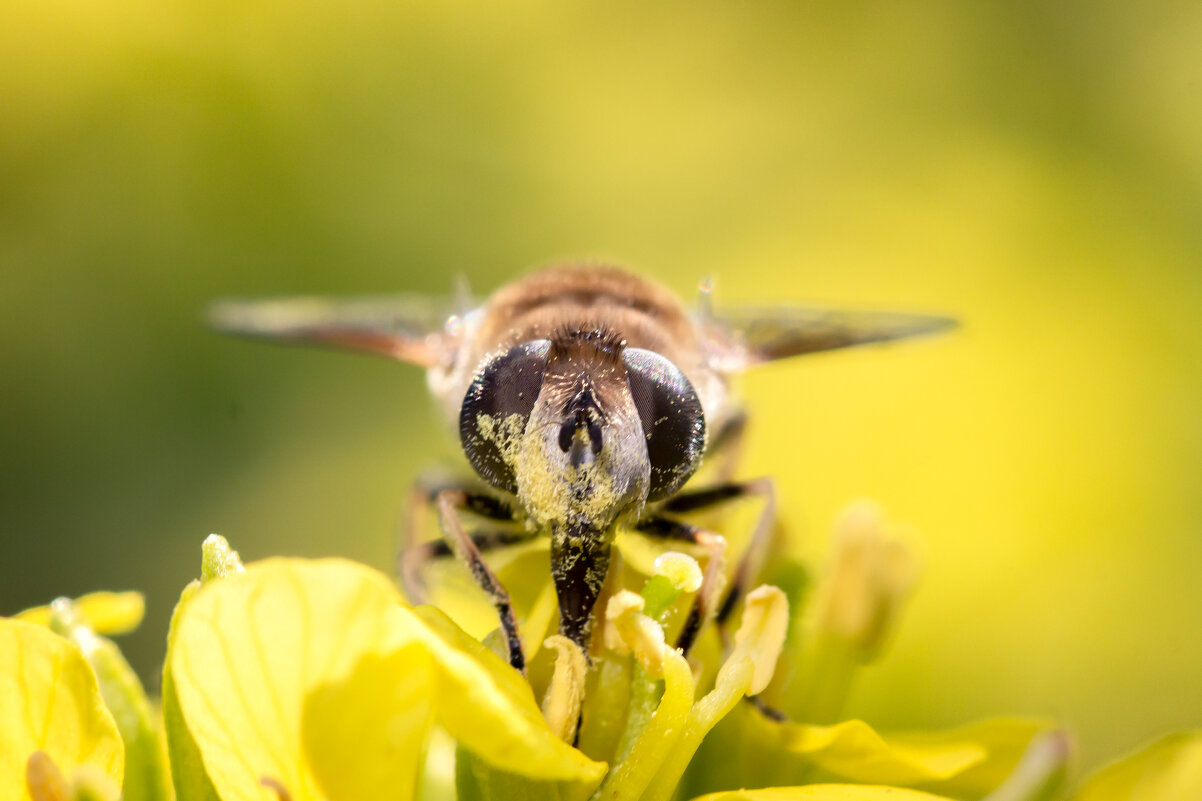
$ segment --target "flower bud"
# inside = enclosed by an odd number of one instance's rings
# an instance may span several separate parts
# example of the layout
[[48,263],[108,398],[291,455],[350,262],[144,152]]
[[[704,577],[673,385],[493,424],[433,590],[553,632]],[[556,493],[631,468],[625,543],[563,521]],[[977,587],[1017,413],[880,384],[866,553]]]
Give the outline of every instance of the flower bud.
[[243,572],[244,568],[238,552],[234,551],[225,538],[217,534],[210,534],[202,544],[202,560],[201,581],[205,582],[231,574]]
[[754,667],[751,683],[745,694],[751,697],[763,691],[771,680],[786,636],[788,625],[788,602],[784,593],[777,587],[765,585],[754,589],[746,598],[741,625],[735,636],[735,649],[730,660],[742,657],[750,658]]
[[847,509],[836,524],[834,548],[827,572],[819,586],[816,602],[816,626],[820,633],[834,636],[846,642],[861,661],[869,661],[878,653],[917,577],[916,559],[911,549],[897,532],[887,528],[879,508],[868,502],[858,502]]
[[1042,733],[1033,740],[1011,775],[987,797],[985,801],[1042,801],[1060,796],[1060,791],[1067,781],[1074,754],[1074,745],[1072,739],[1066,731],[1057,729]]

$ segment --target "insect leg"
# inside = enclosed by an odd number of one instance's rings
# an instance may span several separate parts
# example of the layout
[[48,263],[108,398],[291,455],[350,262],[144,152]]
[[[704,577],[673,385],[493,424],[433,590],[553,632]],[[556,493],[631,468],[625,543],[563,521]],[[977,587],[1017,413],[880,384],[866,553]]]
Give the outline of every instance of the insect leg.
[[[425,603],[425,583],[422,577],[423,569],[429,562],[454,555],[454,552],[445,540],[435,540],[411,546],[400,553],[398,559],[399,576],[407,598],[414,604]],[[524,542],[535,536],[525,531],[499,530],[474,531],[470,536],[472,542],[481,554],[500,548]]]
[[717,597],[720,592],[725,559],[726,541],[720,535],[697,526],[652,514],[639,521],[634,528],[638,531],[652,537],[692,543],[705,549],[709,557],[699,590],[675,644],[687,655],[703,624],[715,612]]
[[472,509],[472,495],[460,489],[445,489],[438,492],[434,500],[444,536],[452,552],[467,565],[477,583],[488,595],[497,611],[505,635],[510,665],[525,673],[525,662],[517,624],[509,595],[483,559],[480,550],[465,530],[458,516],[459,510]]
[[694,491],[680,493],[664,503],[662,510],[671,513],[699,511],[742,498],[759,497],[763,502],[762,509],[750,539],[738,563],[725,597],[719,606],[715,618],[719,626],[727,620],[750,583],[758,573],[770,540],[775,516],[775,494],[773,482],[766,477],[743,482],[732,482]]
[[[506,522],[514,521],[514,513],[508,504],[492,496],[472,491],[470,485],[441,477],[421,478],[414,485],[400,528],[400,544],[398,560],[398,573],[406,595],[413,604],[425,603],[424,583],[421,577],[421,569],[429,560],[454,553],[446,542],[418,543],[417,538],[425,528],[425,516],[429,508],[435,504],[437,496],[444,490],[459,491],[465,499],[464,510],[488,519]],[[481,553],[525,539],[524,532],[492,532],[472,537]],[[516,539],[507,540],[511,536]]]

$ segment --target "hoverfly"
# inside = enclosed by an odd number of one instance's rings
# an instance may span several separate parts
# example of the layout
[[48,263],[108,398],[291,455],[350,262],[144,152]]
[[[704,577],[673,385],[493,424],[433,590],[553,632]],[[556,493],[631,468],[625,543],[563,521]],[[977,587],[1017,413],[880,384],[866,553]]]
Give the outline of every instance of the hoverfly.
[[[421,600],[420,566],[430,557],[453,554],[464,562],[497,609],[512,665],[522,671],[525,664],[516,619],[507,593],[481,555],[484,551],[528,537],[549,536],[551,571],[560,609],[559,631],[588,653],[595,606],[605,581],[616,529],[625,525],[650,536],[701,545],[709,555],[705,575],[676,644],[687,651],[705,620],[723,623],[751,578],[772,522],[771,481],[723,482],[703,489],[681,490],[705,457],[736,450],[747,418],[729,393],[729,378],[757,364],[792,356],[931,333],[950,326],[948,318],[871,312],[839,312],[798,307],[713,310],[704,291],[702,307],[692,315],[670,291],[640,276],[609,266],[564,266],[533,273],[502,288],[476,308],[408,296],[354,300],[296,299],[221,302],[210,315],[217,328],[235,334],[375,353],[426,368],[430,387],[459,433],[464,454],[488,491],[471,482],[419,484],[418,501],[436,508],[445,542],[410,545],[401,552],[401,578],[412,601]],[[764,501],[758,524],[722,598],[724,538],[678,519],[680,514],[758,494]],[[460,514],[526,524],[522,533],[468,533]]]

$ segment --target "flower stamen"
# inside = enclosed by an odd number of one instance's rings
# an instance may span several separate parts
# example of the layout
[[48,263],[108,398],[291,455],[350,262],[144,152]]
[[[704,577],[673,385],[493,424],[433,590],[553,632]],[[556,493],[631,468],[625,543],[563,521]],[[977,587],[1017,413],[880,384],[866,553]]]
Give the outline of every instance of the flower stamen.
[[281,781],[269,776],[262,776],[259,781],[260,785],[273,791],[280,801],[292,801],[291,795],[286,787]]
[[26,763],[26,786],[30,796],[35,801],[69,801],[70,797],[66,781],[61,771],[50,756],[44,751],[39,750],[32,753]]
[[609,600],[606,610],[605,641],[608,648],[620,654],[634,653],[635,658],[647,673],[654,678],[662,678],[664,674],[663,661],[667,647],[662,627],[654,620],[643,613],[645,602],[642,596],[627,590],[623,590],[614,594]]
[[543,715],[551,729],[565,742],[570,743],[574,741],[583,703],[588,664],[583,651],[575,642],[561,635],[553,635],[545,640],[544,645],[556,651],[554,672],[542,706]]

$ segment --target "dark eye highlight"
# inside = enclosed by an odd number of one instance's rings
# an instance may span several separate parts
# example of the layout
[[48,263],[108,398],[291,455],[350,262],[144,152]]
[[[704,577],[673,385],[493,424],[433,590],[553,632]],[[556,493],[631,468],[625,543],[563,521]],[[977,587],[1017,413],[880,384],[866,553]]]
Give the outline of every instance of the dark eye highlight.
[[529,417],[540,391],[546,367],[550,344],[546,339],[520,344],[484,362],[478,370],[464,398],[459,423],[461,442],[465,453],[476,472],[493,486],[511,492],[516,492],[516,481],[512,465]]
[[627,348],[623,353],[633,400],[640,417],[646,438],[651,471],[649,500],[657,500],[671,495],[693,474],[699,465],[705,445],[706,430],[704,416],[696,393],[690,382],[672,362],[657,353],[639,348]]

